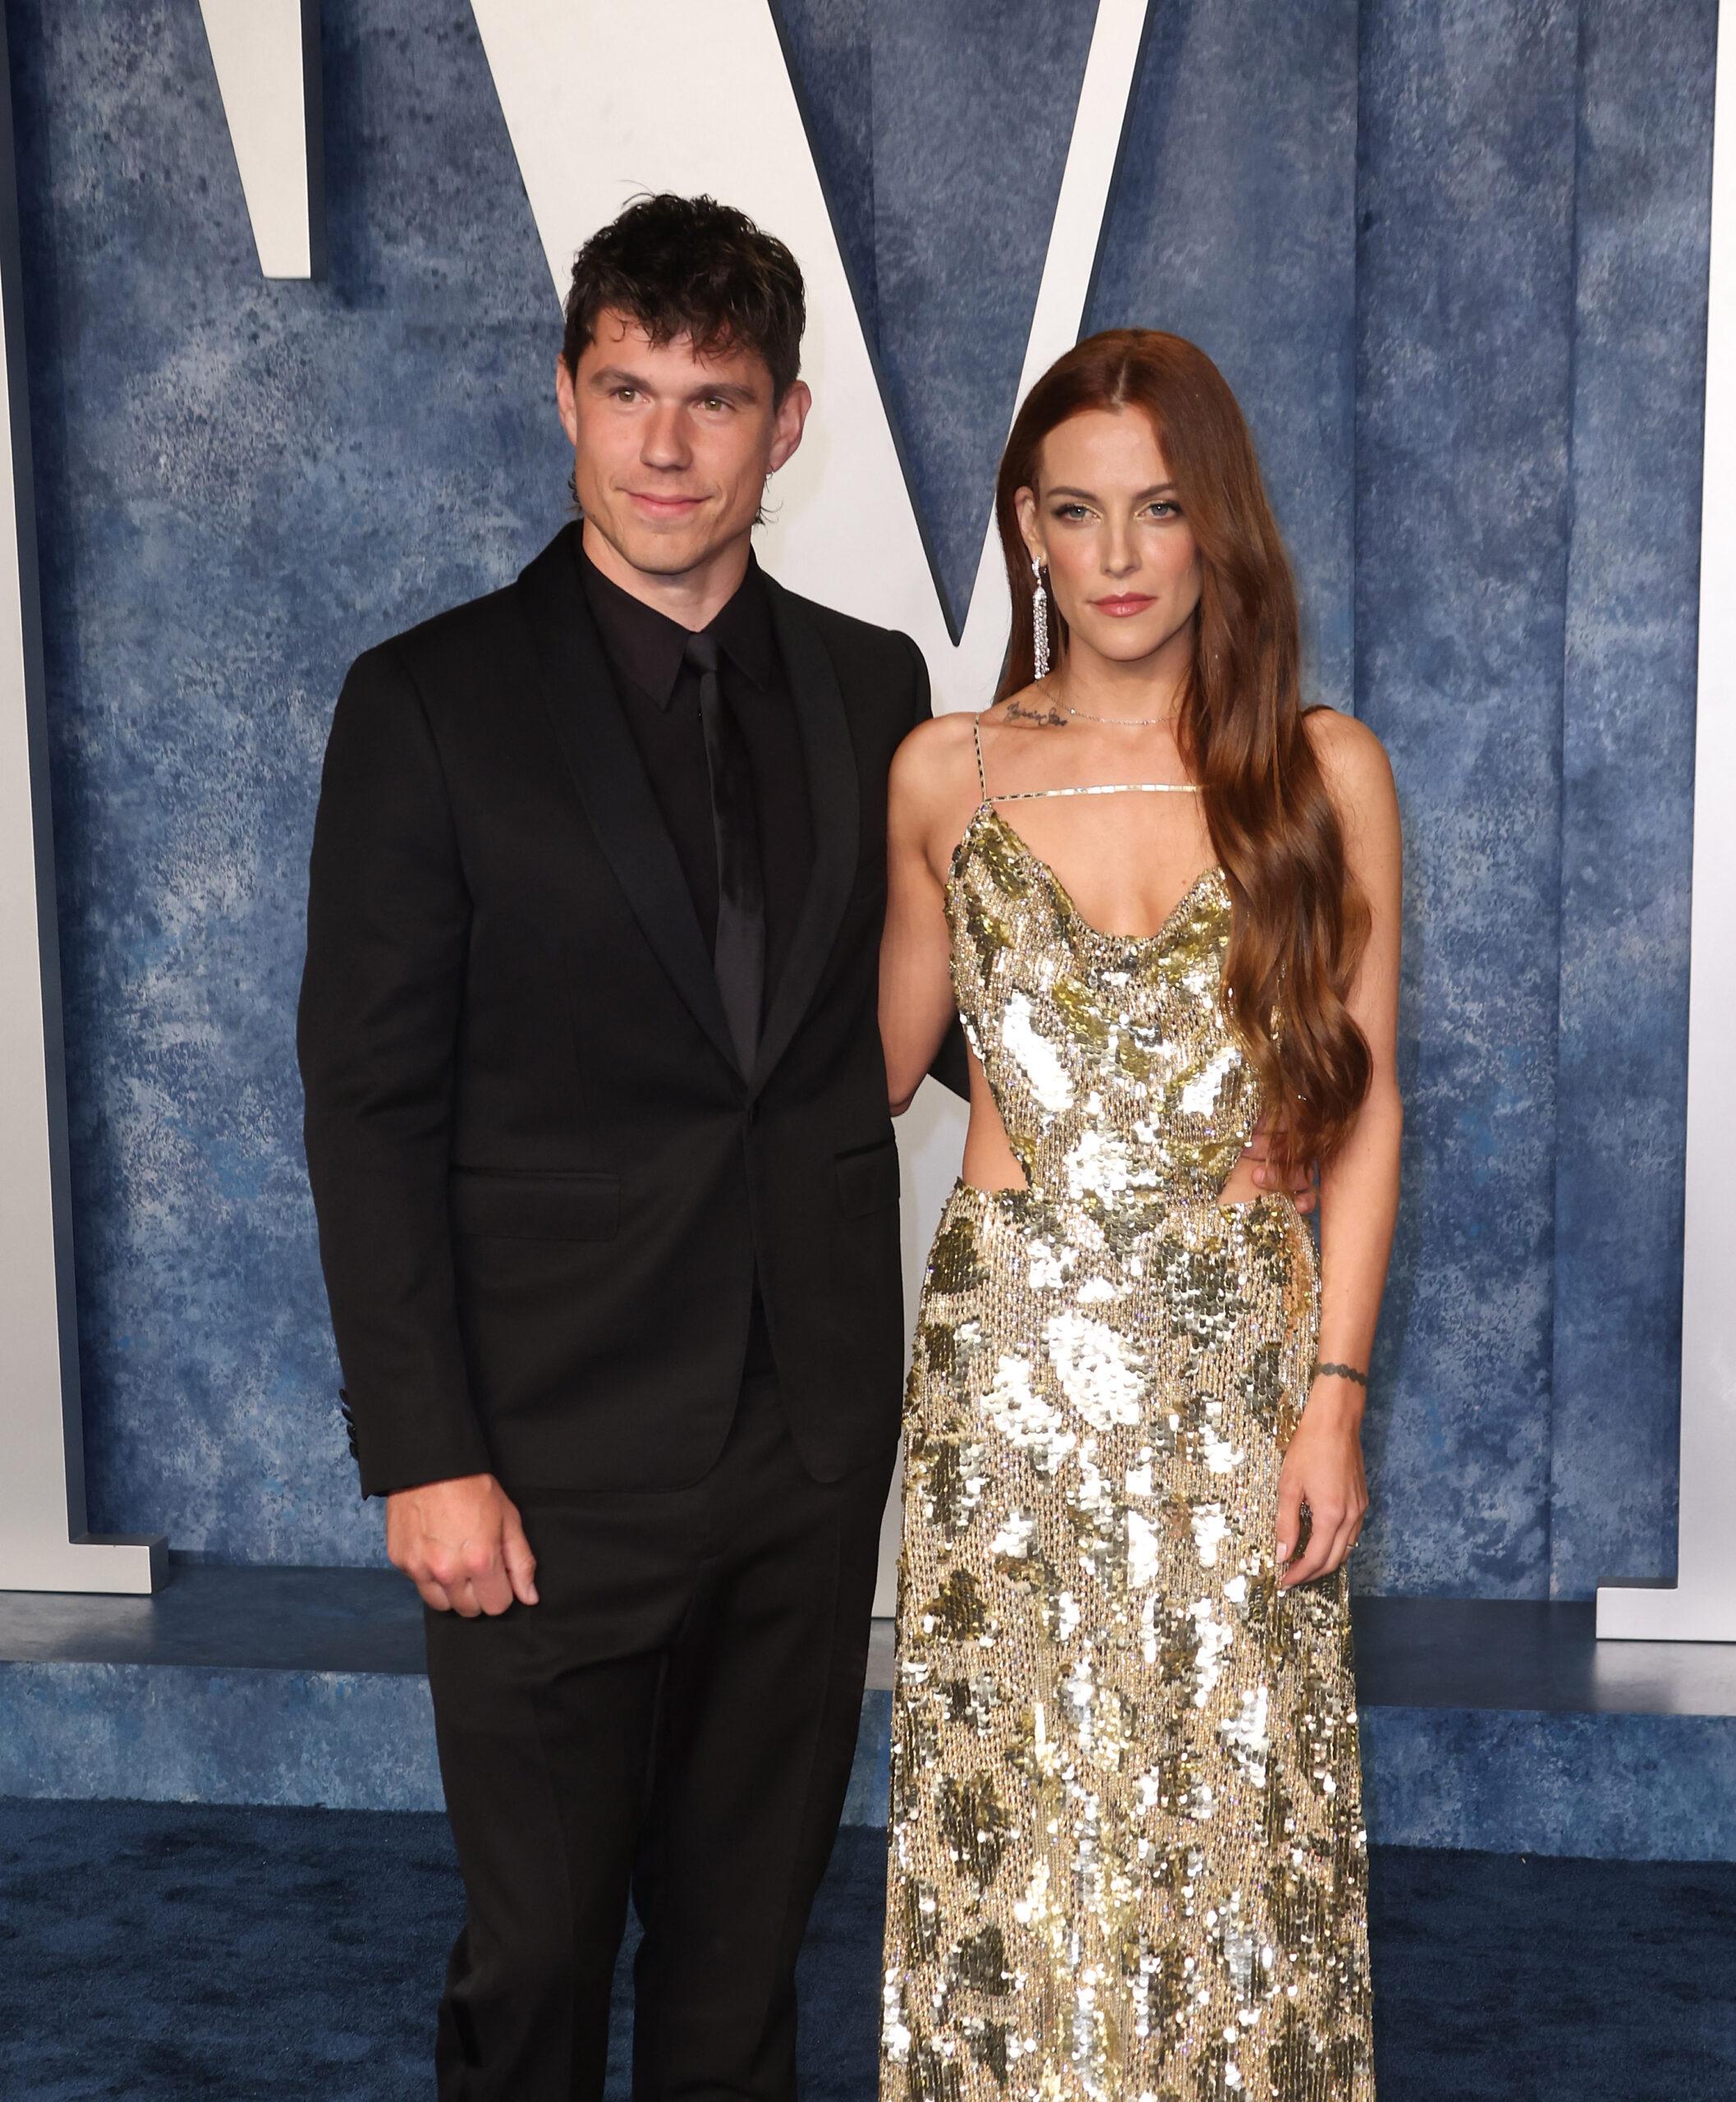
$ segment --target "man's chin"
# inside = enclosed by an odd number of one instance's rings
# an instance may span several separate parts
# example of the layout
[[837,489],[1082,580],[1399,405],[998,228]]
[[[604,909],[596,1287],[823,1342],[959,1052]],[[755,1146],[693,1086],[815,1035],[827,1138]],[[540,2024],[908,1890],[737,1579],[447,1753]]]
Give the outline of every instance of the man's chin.
[[645,574],[660,576],[680,576],[701,566],[727,543],[710,531],[698,530],[690,522],[672,523],[664,527],[639,526],[622,534],[616,540],[617,550],[631,566]]

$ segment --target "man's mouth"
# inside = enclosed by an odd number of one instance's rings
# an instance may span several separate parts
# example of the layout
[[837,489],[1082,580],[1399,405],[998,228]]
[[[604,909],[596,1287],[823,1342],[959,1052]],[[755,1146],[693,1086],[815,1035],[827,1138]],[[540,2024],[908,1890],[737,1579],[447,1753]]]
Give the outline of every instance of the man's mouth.
[[632,503],[654,516],[673,517],[687,515],[696,508],[704,500],[700,497],[629,490],[626,493]]

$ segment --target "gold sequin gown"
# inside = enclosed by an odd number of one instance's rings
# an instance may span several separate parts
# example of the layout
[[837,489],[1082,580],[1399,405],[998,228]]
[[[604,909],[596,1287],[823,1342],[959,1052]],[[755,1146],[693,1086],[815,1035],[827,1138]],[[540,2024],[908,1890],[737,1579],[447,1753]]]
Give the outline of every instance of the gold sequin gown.
[[1233,902],[1221,869],[1207,869],[1152,937],[1111,937],[1084,922],[1055,874],[999,812],[987,786],[953,858],[946,895],[957,1003],[1030,1187],[988,1193],[959,1181],[929,1254],[906,1400],[906,1488],[892,1719],[892,1806],[881,2048],[882,2102],[1373,2102],[1364,1847],[1347,1588],[1343,1573],[1280,1593],[1272,1553],[1279,1464],[1307,1392],[1319,1319],[1313,1238],[1285,1195],[1222,1206],[1215,1200],[1260,1113],[1259,1090],[1219,998]]

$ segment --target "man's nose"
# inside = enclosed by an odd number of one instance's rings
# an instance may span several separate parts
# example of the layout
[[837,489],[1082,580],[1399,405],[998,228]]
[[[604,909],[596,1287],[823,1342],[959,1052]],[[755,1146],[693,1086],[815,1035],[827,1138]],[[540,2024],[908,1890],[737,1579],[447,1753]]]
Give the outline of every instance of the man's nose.
[[641,457],[647,466],[664,469],[680,469],[688,464],[691,455],[679,406],[672,404],[659,407],[645,425]]

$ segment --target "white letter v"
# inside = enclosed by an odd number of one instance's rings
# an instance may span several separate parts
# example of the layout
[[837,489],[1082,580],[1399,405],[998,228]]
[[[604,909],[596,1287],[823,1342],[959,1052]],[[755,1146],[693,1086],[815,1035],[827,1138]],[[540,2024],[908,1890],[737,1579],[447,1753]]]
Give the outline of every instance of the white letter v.
[[[948,633],[784,57],[765,0],[472,0],[473,9],[558,295],[564,296],[575,250],[639,190],[709,193],[744,210],[791,246],[806,275],[810,316],[802,366],[816,403],[802,447],[774,485],[778,515],[765,547],[766,566],[792,588],[853,615],[910,631],[924,651],[935,680],[937,708],[985,705],[1007,638],[1008,603],[998,540],[990,520],[962,642],[955,649]],[[1146,0],[1100,0],[1017,393],[1077,339],[1120,142],[1146,12]]]

